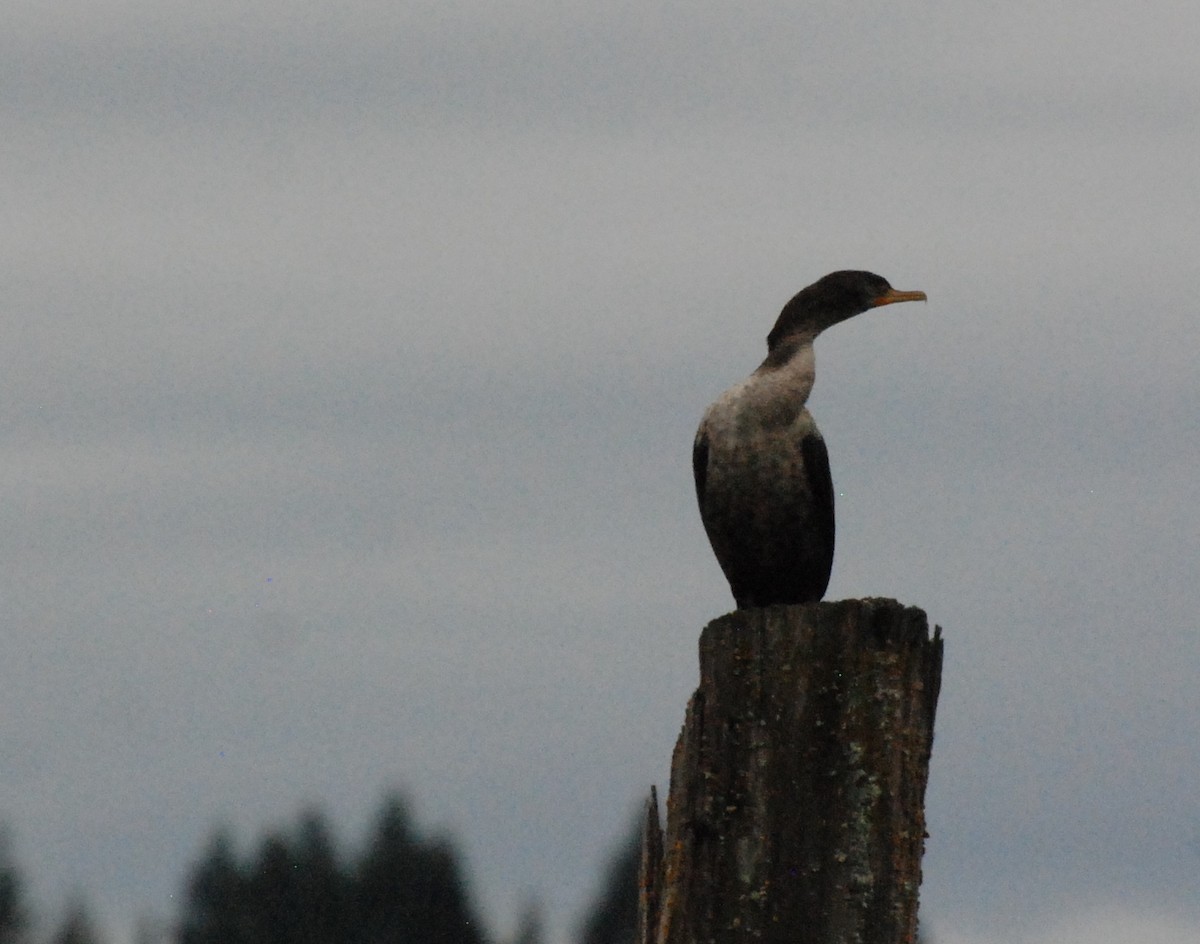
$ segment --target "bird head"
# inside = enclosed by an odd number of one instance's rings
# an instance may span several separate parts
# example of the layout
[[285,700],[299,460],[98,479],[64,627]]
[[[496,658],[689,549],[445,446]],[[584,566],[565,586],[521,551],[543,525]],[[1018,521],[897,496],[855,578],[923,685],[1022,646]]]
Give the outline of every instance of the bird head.
[[803,335],[810,340],[825,329],[872,308],[905,301],[926,300],[925,292],[918,291],[898,291],[892,288],[886,279],[871,272],[855,270],[841,270],[829,274],[800,291],[785,305],[768,337],[768,351],[772,350],[786,338]]

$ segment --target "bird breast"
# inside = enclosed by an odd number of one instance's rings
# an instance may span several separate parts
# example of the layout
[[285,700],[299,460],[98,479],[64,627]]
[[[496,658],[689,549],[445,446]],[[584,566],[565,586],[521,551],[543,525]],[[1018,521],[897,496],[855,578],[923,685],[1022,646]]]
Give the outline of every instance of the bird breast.
[[748,378],[728,390],[713,403],[702,424],[712,441],[744,445],[781,435],[791,436],[808,432],[815,427],[805,407],[815,380],[815,363],[811,345],[806,345],[784,364],[777,366],[764,365]]

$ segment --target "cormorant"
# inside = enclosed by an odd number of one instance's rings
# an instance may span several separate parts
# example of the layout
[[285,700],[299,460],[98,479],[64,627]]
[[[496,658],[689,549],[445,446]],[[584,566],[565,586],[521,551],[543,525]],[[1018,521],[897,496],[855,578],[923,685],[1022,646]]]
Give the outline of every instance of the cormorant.
[[800,291],[785,305],[767,339],[768,356],[750,377],[726,391],[706,411],[694,441],[693,464],[701,517],[719,563],[729,581],[738,609],[821,600],[827,588],[834,554],[834,496],[826,446],[806,405],[815,379],[813,340],[825,329],[869,309],[893,303],[926,299],[923,291],[895,291],[884,278],[869,272],[845,270],[832,273]]

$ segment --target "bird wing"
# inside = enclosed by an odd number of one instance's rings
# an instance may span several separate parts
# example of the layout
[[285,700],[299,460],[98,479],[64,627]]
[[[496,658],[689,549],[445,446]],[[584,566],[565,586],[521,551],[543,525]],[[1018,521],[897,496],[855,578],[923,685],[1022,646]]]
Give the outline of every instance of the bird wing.
[[835,499],[827,449],[822,436],[814,430],[803,437],[800,444],[811,497],[812,517],[811,524],[814,540],[813,546],[820,549],[821,565],[827,582],[832,565],[835,542],[835,518],[834,505]]
[[694,442],[693,451],[693,469],[697,496],[702,515],[704,509],[709,447],[708,440],[704,425],[700,426]]

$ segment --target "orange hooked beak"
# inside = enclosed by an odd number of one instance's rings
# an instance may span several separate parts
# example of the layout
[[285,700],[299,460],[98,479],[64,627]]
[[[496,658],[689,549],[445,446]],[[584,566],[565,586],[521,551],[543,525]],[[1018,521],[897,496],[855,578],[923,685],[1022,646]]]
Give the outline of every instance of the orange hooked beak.
[[927,297],[925,293],[921,291],[900,291],[893,289],[890,289],[873,300],[870,307],[880,307],[886,305],[902,302],[913,301],[926,301]]

